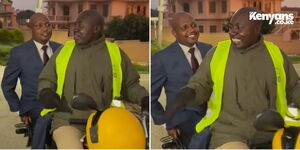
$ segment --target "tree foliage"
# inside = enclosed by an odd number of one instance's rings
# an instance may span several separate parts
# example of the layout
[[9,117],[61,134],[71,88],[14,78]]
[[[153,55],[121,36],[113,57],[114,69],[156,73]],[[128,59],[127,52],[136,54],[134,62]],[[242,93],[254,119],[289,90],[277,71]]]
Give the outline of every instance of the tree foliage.
[[107,24],[107,29],[106,27],[105,33],[107,37],[113,38],[117,40],[135,40],[148,41],[149,39],[149,22],[148,18],[141,15],[131,14],[126,16],[123,19],[119,17],[117,17],[113,18],[113,20]]
[[35,12],[31,10],[23,10],[19,12],[16,17],[17,19],[18,24],[26,24],[26,20],[29,19],[30,19],[30,18],[34,13],[35,15]]
[[24,42],[24,37],[22,32],[18,30],[11,30],[13,31],[5,29],[0,29],[0,43],[10,44],[12,43],[16,43],[18,44]]

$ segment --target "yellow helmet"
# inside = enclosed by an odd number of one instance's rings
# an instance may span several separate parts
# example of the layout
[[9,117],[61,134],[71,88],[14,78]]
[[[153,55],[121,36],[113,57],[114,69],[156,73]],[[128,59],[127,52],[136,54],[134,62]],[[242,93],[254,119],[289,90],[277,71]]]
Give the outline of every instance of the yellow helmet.
[[98,112],[93,113],[89,116],[87,124],[86,129],[87,144],[89,148],[96,149],[145,149],[146,145],[145,133],[141,124],[137,118],[133,114],[127,110],[123,108],[109,108],[102,113]]
[[300,139],[299,134],[300,136],[299,129],[300,128],[294,127],[290,127],[286,128],[282,128],[276,131],[273,137],[272,144],[272,149],[299,149],[300,147]]

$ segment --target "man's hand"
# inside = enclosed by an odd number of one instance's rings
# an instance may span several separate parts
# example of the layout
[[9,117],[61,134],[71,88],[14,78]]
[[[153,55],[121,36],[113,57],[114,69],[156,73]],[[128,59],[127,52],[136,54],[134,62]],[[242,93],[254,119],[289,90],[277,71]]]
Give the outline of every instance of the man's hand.
[[68,104],[67,100],[63,97],[61,100],[58,94],[56,92],[49,88],[45,88],[40,92],[39,97],[43,105],[46,109],[51,109],[56,108],[56,111],[65,112],[72,112],[71,108],[68,105]]
[[187,87],[184,88],[180,90],[172,101],[164,116],[164,119],[167,123],[167,121],[171,120],[178,110],[179,110],[188,104],[189,102],[194,100],[196,94],[194,89]]
[[32,122],[31,121],[30,117],[26,114],[25,115],[21,115],[20,117],[21,121],[27,125],[28,125]]
[[167,130],[168,135],[174,138],[175,139],[179,138],[180,133],[179,129],[175,128]]

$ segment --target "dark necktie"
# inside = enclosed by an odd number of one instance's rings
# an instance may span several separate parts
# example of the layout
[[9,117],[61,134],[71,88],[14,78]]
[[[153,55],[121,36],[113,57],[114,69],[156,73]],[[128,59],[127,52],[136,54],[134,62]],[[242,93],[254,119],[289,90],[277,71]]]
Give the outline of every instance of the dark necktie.
[[46,65],[47,61],[48,63],[49,57],[47,54],[47,50],[48,46],[46,45],[44,45],[44,47],[43,45],[41,49],[43,50],[43,57],[44,63],[43,61],[44,65]]
[[194,51],[195,53],[195,48],[193,47],[189,49],[191,50],[187,51],[191,54],[191,64],[193,72],[194,73],[195,73],[199,66],[199,64],[195,56]]

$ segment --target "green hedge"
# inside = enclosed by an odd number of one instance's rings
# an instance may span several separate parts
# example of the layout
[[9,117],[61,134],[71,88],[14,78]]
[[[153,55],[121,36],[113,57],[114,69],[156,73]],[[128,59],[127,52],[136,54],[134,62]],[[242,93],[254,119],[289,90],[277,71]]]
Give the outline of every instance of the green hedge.
[[22,32],[18,30],[14,30],[0,29],[0,43],[5,44],[12,44],[16,43],[19,44],[24,42],[24,37]]
[[7,61],[9,57],[9,53],[11,49],[12,48],[24,42],[24,37],[22,32],[18,30],[14,30],[0,29],[0,65],[6,65]]
[[162,46],[160,47],[158,46],[156,41],[151,41],[151,53],[152,55],[157,52],[165,48],[171,44],[169,43],[168,43],[164,41],[162,42]]
[[9,53],[12,48],[18,45],[19,44],[14,43],[16,44],[11,44],[3,45],[5,44],[0,44],[0,65],[6,65],[7,61],[9,57]]
[[134,64],[136,70],[140,73],[149,73],[149,65],[144,65]]
[[293,64],[300,63],[300,56],[289,56],[289,59]]

